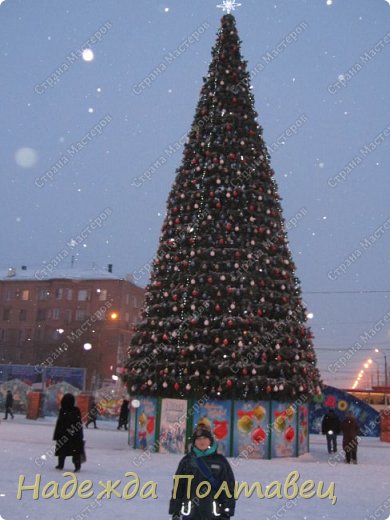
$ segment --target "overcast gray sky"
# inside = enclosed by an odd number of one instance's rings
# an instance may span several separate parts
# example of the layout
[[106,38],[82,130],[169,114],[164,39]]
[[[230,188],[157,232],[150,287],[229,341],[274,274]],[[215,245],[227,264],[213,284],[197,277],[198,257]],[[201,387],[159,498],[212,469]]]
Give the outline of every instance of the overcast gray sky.
[[[0,6],[0,110],[3,117],[0,132],[0,188],[2,194],[0,240],[0,266],[4,275],[6,268],[24,265],[38,269],[46,262],[67,268],[73,255],[78,266],[114,264],[115,274],[133,273],[140,286],[148,283],[143,268],[155,255],[167,199],[181,156],[183,137],[189,130],[222,12],[215,7],[217,0],[116,0],[4,0]],[[390,4],[383,0],[241,0],[243,6],[235,12],[243,53],[252,76],[256,107],[271,156],[289,229],[290,244],[308,309],[315,315],[311,322],[324,381],[337,386],[351,386],[362,364],[375,346],[386,349],[390,361],[389,241],[390,237],[389,180],[390,120],[389,72],[390,44]],[[360,346],[346,365],[334,365],[340,355],[338,348],[347,349],[359,341]],[[374,367],[383,371],[383,355],[376,354]]]

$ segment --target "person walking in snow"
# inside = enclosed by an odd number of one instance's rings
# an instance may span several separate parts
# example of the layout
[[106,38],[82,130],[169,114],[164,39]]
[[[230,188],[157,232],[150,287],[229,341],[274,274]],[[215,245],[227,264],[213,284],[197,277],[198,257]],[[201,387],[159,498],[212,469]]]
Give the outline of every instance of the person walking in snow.
[[97,429],[96,421],[98,414],[98,412],[97,407],[95,401],[91,401],[91,405],[89,409],[88,415],[88,419],[86,423],[86,428],[88,428],[89,424],[92,423],[94,424],[94,429]]
[[[227,520],[234,515],[235,507],[234,491],[235,483],[234,475],[228,460],[221,454],[217,454],[217,445],[210,430],[205,425],[198,425],[193,432],[191,450],[180,462],[175,476],[185,475],[195,477],[191,480],[183,478],[174,479],[175,483],[170,502],[169,510],[172,520],[186,519],[191,520]],[[206,495],[202,498],[196,495],[197,488],[201,482],[209,482],[211,486],[211,491],[207,494],[207,485],[202,486],[206,489],[198,489],[198,495]],[[214,497],[223,484],[230,491],[231,499],[223,489],[215,501]],[[190,498],[187,497],[187,483],[190,488]]]
[[55,454],[58,458],[58,464],[55,469],[63,470],[64,466],[65,458],[70,455],[75,466],[74,471],[77,472],[81,469],[81,457],[85,455],[84,449],[83,430],[80,409],[75,406],[75,397],[70,393],[66,393],[61,400],[61,406],[55,428],[53,438],[56,442]]
[[336,453],[337,451],[337,436],[340,432],[340,421],[337,415],[334,410],[330,409],[324,416],[322,423],[322,434],[326,435],[327,445],[329,454],[333,452]]
[[5,413],[4,420],[7,420],[8,418],[8,414],[10,414],[12,419],[14,419],[13,408],[13,395],[11,391],[12,390],[8,390],[6,395],[5,406]]
[[342,421],[341,425],[341,429],[343,433],[343,448],[345,452],[345,462],[349,464],[352,461],[353,464],[357,464],[357,453],[358,443],[359,427],[357,422],[352,413],[350,411],[346,413],[346,418]]
[[119,431],[123,426],[126,431],[127,427],[129,415],[129,401],[125,399],[124,399],[121,406],[120,411],[117,430],[118,429]]

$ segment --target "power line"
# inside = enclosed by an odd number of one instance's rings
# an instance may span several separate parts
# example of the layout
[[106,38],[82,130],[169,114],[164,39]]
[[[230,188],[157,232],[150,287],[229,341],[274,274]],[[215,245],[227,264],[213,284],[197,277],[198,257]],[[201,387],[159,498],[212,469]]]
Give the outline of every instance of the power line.
[[389,294],[390,290],[348,290],[346,291],[302,291],[304,295],[305,294],[322,294],[320,295],[329,294],[372,294],[385,293]]

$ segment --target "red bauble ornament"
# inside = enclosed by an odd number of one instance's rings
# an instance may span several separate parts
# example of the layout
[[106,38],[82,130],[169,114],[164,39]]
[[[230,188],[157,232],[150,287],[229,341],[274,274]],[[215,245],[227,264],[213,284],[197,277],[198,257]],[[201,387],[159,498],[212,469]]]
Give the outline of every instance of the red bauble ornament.
[[266,434],[264,430],[260,427],[254,429],[251,436],[253,442],[256,444],[260,444],[264,442],[266,438]]
[[225,439],[228,433],[228,421],[226,420],[215,420],[214,423],[214,428],[213,432],[216,439],[219,440]]
[[176,382],[174,385],[174,388],[177,392],[180,388],[180,387],[179,383]]
[[229,389],[230,388],[233,386],[233,383],[230,379],[226,381],[226,385]]
[[260,309],[258,309],[257,312],[257,316],[262,316],[263,315],[263,311]]
[[231,223],[227,223],[226,226],[225,225],[227,231],[231,231],[232,227],[232,224]]
[[223,345],[226,346],[230,345],[229,344],[229,340],[225,338],[223,341]]
[[293,427],[292,429],[291,425],[290,428],[289,426],[285,432],[284,436],[286,441],[288,442],[292,442],[295,436],[295,432]]
[[216,304],[215,309],[216,312],[220,312],[221,310],[221,306],[218,304]]
[[210,276],[207,278],[207,282],[210,284],[214,283],[213,282],[213,280],[212,276]]
[[245,368],[243,370],[242,368],[242,373],[245,377],[248,373],[248,370]]

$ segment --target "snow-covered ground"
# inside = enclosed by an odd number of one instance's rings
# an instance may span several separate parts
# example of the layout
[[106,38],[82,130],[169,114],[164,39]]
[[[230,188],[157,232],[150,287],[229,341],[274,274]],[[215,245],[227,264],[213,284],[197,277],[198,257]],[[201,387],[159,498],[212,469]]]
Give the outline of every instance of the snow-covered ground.
[[[54,418],[30,421],[18,415],[14,420],[0,421],[0,520],[44,519],[57,520],[103,519],[114,518],[118,520],[168,520],[168,503],[172,486],[172,477],[181,456],[151,454],[142,462],[142,452],[130,449],[127,444],[127,432],[116,430],[116,423],[98,422],[99,429],[84,429],[87,447],[87,461],[77,475],[78,485],[87,480],[91,480],[90,498],[80,498],[77,493],[69,499],[50,497],[56,489],[53,483],[44,489],[47,483],[56,479],[60,495],[65,483],[71,480],[54,468],[58,460],[53,455],[52,435],[54,424]],[[335,458],[328,459],[324,436],[311,436],[311,453],[298,458],[261,461],[230,459],[237,480],[251,483],[260,482],[264,493],[266,485],[275,480],[281,482],[282,488],[289,474],[295,470],[299,472],[298,486],[307,480],[313,480],[317,491],[319,482],[323,480],[325,492],[334,483],[334,493],[338,500],[333,506],[329,498],[320,498],[316,495],[310,499],[257,498],[256,493],[250,498],[246,498],[243,493],[237,503],[236,520],[314,519],[386,519],[390,517],[390,445],[373,438],[362,439],[358,451],[358,465],[346,465],[342,459],[342,452]],[[126,500],[115,495],[97,500],[97,495],[103,491],[101,483],[121,481],[114,489],[120,495],[131,478],[125,476],[125,472],[137,472],[140,480],[140,489],[149,481],[155,481],[158,498],[141,498],[139,493],[134,498]],[[17,499],[18,484],[20,475],[25,475],[24,485],[33,485],[37,474],[41,475],[39,498],[34,500],[32,490],[22,491],[21,499]],[[68,457],[65,464],[65,471],[74,468]],[[65,497],[73,491],[69,486],[62,491]],[[88,494],[86,487],[81,490],[81,495]],[[127,486],[127,492],[131,493],[133,487]],[[150,486],[143,491],[151,490]]]

